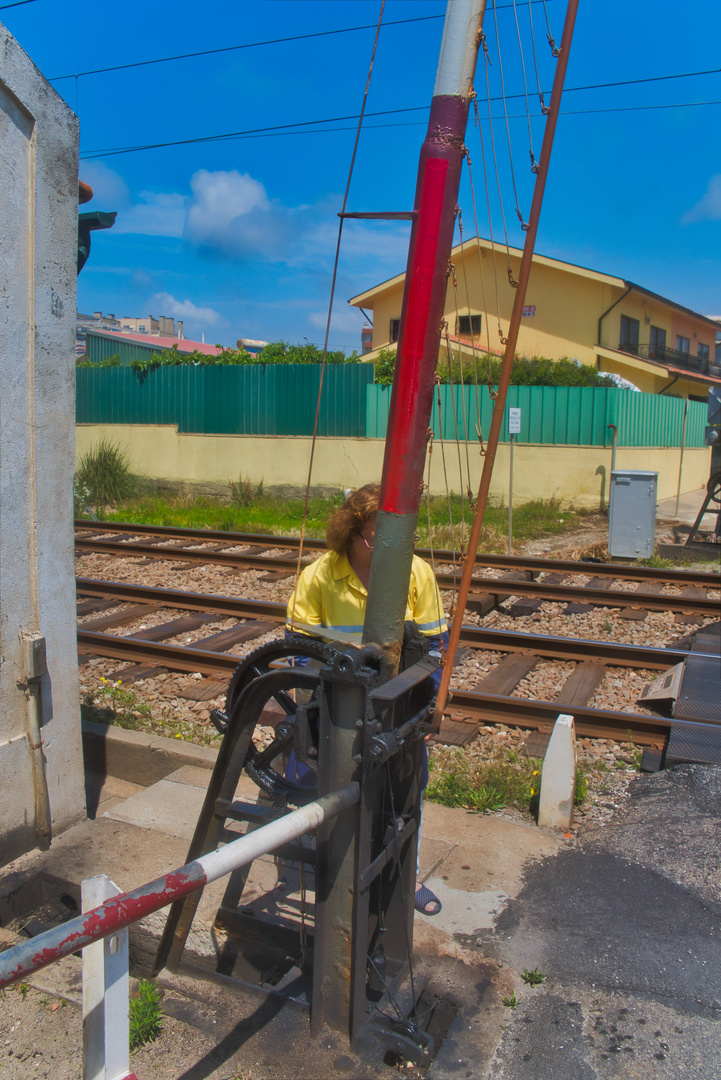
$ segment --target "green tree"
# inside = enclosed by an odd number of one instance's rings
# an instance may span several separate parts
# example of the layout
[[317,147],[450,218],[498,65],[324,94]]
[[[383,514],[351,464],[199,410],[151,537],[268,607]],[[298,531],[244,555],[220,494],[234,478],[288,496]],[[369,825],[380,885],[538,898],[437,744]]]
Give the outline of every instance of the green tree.
[[[316,345],[309,343],[292,345],[288,342],[278,341],[266,345],[259,353],[255,362],[260,363],[287,364],[298,364],[321,363],[323,359],[323,350]],[[348,358],[341,350],[336,351],[327,351],[326,358],[326,363],[349,363],[358,361],[358,354],[354,351]]]
[[[615,386],[613,380],[589,366],[564,357],[560,359],[516,357],[512,366],[510,384],[517,386]],[[479,353],[475,363],[465,355],[462,363],[456,354],[449,358],[443,355],[439,361],[438,374],[442,383],[474,385],[476,381],[498,385],[502,362],[500,358]],[[392,385],[395,365],[395,352],[391,350],[382,350],[375,363],[375,382],[380,385]]]

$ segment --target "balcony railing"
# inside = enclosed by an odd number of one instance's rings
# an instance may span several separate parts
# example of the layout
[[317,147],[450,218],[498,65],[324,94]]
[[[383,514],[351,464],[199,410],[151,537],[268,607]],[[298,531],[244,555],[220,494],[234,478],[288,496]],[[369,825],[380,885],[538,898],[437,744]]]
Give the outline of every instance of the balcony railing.
[[619,351],[636,356],[682,368],[695,372],[705,374],[709,372],[710,359],[694,356],[688,352],[682,352],[663,345],[619,343]]

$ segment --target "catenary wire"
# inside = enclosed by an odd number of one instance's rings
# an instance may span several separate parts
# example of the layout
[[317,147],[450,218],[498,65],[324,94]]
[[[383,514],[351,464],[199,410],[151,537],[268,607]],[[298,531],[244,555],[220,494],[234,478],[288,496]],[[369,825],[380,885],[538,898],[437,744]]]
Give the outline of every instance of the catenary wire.
[[[505,125],[509,159],[510,174],[515,204],[515,210],[522,229],[527,229],[520,206],[515,177],[515,173],[508,117],[500,39],[495,0],[493,0],[493,9],[495,33],[497,50]],[[528,123],[530,136],[530,114],[527,107]]]
[[376,53],[382,24],[386,0],[381,0],[379,15],[376,30],[358,122],[339,219],[335,257],[333,267],[317,400],[313,432],[310,453],[302,523],[290,622],[293,629],[298,579],[302,566],[303,543],[305,536],[315,451],[317,441],[320,411],[335,291],[337,278],[344,218],[360,139]]
[[[132,62],[79,72],[66,74],[49,78],[49,82],[131,69],[158,64],[196,58],[252,48],[292,42],[361,31],[375,28],[375,23],[296,35],[204,50]],[[385,27],[437,20],[445,18],[445,14],[440,14],[395,20],[384,23]],[[4,7],[13,7],[23,3],[35,2],[35,0],[19,0]],[[499,10],[513,7],[512,3],[498,5]],[[529,3],[538,4],[544,0],[529,0]]]
[[[200,135],[192,138],[167,140],[163,143],[149,143],[136,146],[109,147],[98,150],[86,150],[81,153],[83,160],[94,158],[109,158],[121,153],[136,153],[143,150],[157,150],[175,146],[187,146],[200,143],[219,143],[228,139],[254,137],[266,134],[296,134],[295,130],[313,125],[339,123],[345,120],[358,120],[357,112],[341,117],[327,117],[321,120],[305,120],[290,124],[274,124],[238,132],[226,132],[219,135]],[[718,100],[706,100],[706,102],[678,102],[665,105],[639,105],[619,106],[597,109],[562,109],[559,116],[593,116],[598,113],[611,112],[633,112],[646,110],[695,108],[721,104]],[[401,109],[385,109],[366,113],[366,117],[377,117],[396,116],[400,113],[411,112],[427,112],[428,106],[419,105]],[[569,87],[571,90],[599,90],[606,86],[627,85],[631,82],[652,82],[656,79],[632,80],[628,83],[599,83],[595,85]],[[425,122],[421,120],[405,124],[367,124],[365,128],[385,126],[417,126]],[[508,113],[508,120],[527,119],[526,112],[520,113]],[[718,75],[719,70],[688,72],[688,75]],[[681,79],[685,76],[659,76],[658,79]],[[488,98],[489,102],[497,102],[502,98],[495,96]],[[524,95],[508,94],[506,100]],[[540,117],[542,113],[534,112],[531,117]],[[491,117],[492,121],[505,119],[501,117]],[[349,129],[335,129],[343,132]],[[312,134],[305,131],[298,134]]]
[[537,172],[538,168],[533,149],[533,142],[531,126],[531,120],[524,52],[522,43],[521,34],[515,0],[514,1],[514,14],[521,64],[524,86],[524,92],[527,120],[528,127],[529,145],[532,171]]
[[[287,130],[289,128],[301,128],[309,124],[318,125],[357,117],[349,116],[316,121],[307,121],[293,125],[284,125],[238,132],[120,148],[115,148],[102,151],[87,151],[80,154],[81,160],[88,160],[124,154],[183,145],[228,141],[235,139],[256,138],[303,134],[323,134],[354,130],[354,128],[338,128],[316,129],[315,131]],[[684,102],[654,105],[617,107],[599,109],[561,110],[559,116],[583,115],[701,107],[721,105],[721,99],[693,102]],[[424,126],[427,122],[420,120],[387,124],[365,125],[366,131],[385,127]],[[508,114],[508,119],[526,119],[525,112],[521,114]],[[389,114],[404,111],[421,111],[414,109],[405,110],[388,110]],[[493,121],[504,120],[503,116],[492,116]],[[532,113],[531,117],[541,117],[542,113]],[[384,115],[369,113],[365,115]]]

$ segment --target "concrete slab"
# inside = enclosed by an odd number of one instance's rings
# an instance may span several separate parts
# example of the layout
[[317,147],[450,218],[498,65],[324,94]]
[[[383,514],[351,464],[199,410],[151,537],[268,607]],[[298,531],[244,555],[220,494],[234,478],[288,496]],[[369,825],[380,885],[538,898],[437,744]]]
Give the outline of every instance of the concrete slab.
[[[543,831],[531,825],[498,815],[482,815],[426,802],[423,806],[421,857],[421,881],[431,873],[452,888],[472,892],[499,892],[513,897],[521,888],[526,867],[541,859],[554,855],[565,846],[562,837],[553,831]],[[429,862],[434,854],[442,857]]]
[[103,816],[184,840],[189,842],[192,838],[205,795],[204,789],[198,787],[161,780],[121,803],[107,810]]
[[450,936],[457,933],[472,935],[491,928],[509,898],[507,894],[495,891],[488,892],[470,891],[450,887],[439,877],[432,876],[425,881],[427,886],[438,898],[443,906],[441,912],[434,916],[428,916],[421,912],[416,912],[416,920],[432,922],[434,928]]
[[[689,525],[693,525],[700,510],[707,493],[705,487],[693,492],[683,494],[678,503],[678,511],[676,505],[677,501],[675,497],[658,501],[656,515],[657,521],[679,521]],[[718,506],[713,514],[709,509],[702,523],[704,527],[712,525],[712,515],[714,519],[718,512]]]

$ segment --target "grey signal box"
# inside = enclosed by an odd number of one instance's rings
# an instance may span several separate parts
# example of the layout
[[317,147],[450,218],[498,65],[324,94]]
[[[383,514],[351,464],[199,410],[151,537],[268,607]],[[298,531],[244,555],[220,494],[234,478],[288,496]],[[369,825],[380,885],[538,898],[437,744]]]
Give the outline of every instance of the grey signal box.
[[609,513],[609,555],[634,559],[647,558],[653,554],[655,543],[655,527],[658,473],[648,471],[614,470],[611,474]]

